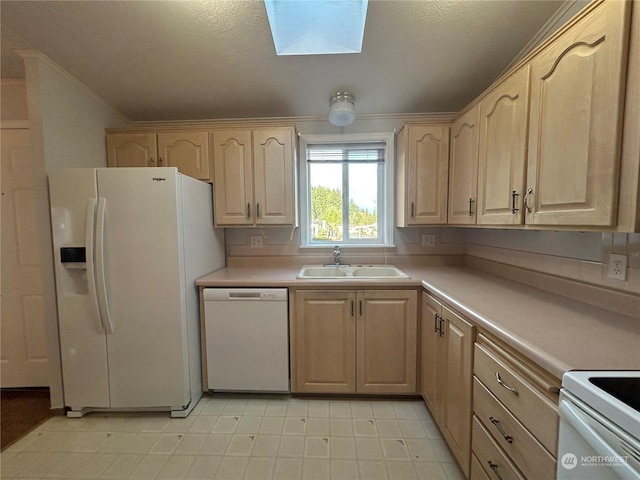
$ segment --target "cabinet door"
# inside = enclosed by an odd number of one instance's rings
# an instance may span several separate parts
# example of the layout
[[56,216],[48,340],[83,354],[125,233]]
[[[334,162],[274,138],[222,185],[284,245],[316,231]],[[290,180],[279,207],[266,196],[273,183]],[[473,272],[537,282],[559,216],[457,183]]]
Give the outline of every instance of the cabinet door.
[[477,197],[477,188],[479,117],[479,107],[477,104],[456,120],[451,127],[449,182],[448,224],[476,224]]
[[472,388],[473,364],[473,347],[475,328],[461,317],[443,306],[445,351],[443,366],[445,372],[445,378],[443,382],[443,408],[442,431],[449,446],[466,476],[468,477],[471,448]]
[[158,134],[158,149],[159,153],[158,166],[175,166],[183,174],[202,180],[210,180],[209,149],[208,132],[167,132]]
[[106,136],[107,146],[107,163],[109,167],[145,167],[156,166],[157,157],[156,134],[110,134]]
[[442,417],[441,382],[442,367],[439,363],[443,356],[443,349],[444,343],[439,335],[440,319],[442,312],[442,305],[429,295],[423,293],[421,333],[421,394],[436,423],[440,425]]
[[352,393],[356,392],[356,347],[355,291],[296,291],[296,308],[294,345],[295,359],[292,366],[292,376],[295,381],[292,389],[296,392]]
[[254,163],[256,224],[263,225],[294,225],[296,218],[295,211],[294,131],[292,127],[283,129],[272,129],[254,130],[253,135],[253,149]]
[[622,100],[625,86],[627,41],[629,24],[627,20],[633,2],[612,1],[605,2],[565,32],[531,61],[532,81],[527,185],[534,191],[528,205],[533,209],[527,216],[527,223],[551,225],[591,225],[608,226],[616,224],[620,151]]
[[449,126],[431,125],[433,126],[410,126],[408,131],[407,170],[407,216],[409,225],[442,224],[446,223],[449,144]]
[[253,177],[251,132],[247,130],[231,130],[213,132],[214,178],[214,215],[216,225],[253,225],[255,210],[253,206]]
[[480,119],[478,185],[478,205],[477,224],[522,224],[524,219],[522,204],[524,192],[527,142],[528,97],[529,89],[529,66],[527,65],[508,78],[487,95],[480,103]]
[[357,304],[357,393],[416,393],[417,317],[417,292],[397,290],[365,290],[358,293]]

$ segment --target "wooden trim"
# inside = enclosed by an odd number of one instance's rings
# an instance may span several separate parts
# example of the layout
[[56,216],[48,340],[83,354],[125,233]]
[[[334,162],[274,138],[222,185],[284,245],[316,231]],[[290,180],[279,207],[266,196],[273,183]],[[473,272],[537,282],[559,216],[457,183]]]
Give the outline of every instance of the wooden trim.
[[0,123],[0,129],[30,129],[30,120],[2,120]]
[[638,94],[640,87],[640,3],[634,1],[632,5],[629,45],[628,51],[627,78],[622,130],[618,218],[616,231],[627,232],[640,232],[640,145],[640,98]]

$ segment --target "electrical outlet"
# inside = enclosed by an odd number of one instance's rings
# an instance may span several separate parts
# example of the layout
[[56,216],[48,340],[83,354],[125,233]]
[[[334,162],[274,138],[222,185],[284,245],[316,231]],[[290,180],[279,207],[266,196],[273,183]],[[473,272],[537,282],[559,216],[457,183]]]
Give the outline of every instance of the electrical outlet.
[[435,238],[436,238],[434,234],[423,234],[422,237],[422,246],[429,247],[434,247],[436,242]]
[[615,254],[609,254],[608,273],[608,278],[615,279],[623,281],[627,281],[627,262],[628,260],[627,255]]
[[251,248],[259,248],[263,247],[263,237],[261,236],[251,236],[250,239],[250,244]]

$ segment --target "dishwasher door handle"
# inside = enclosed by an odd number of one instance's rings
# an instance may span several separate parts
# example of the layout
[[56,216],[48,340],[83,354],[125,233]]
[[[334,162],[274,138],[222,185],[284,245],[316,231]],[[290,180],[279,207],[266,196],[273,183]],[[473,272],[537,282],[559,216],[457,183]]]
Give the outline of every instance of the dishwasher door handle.
[[248,299],[260,299],[261,297],[261,292],[230,292],[229,295],[229,299],[233,300],[234,299],[241,299],[243,300]]

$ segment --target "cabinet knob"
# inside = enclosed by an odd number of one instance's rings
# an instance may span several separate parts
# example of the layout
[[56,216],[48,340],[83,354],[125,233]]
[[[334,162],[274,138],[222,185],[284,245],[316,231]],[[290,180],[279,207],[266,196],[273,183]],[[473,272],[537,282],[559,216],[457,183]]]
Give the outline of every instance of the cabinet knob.
[[158,166],[162,166],[163,165],[163,161],[162,157],[159,157],[158,160]]

